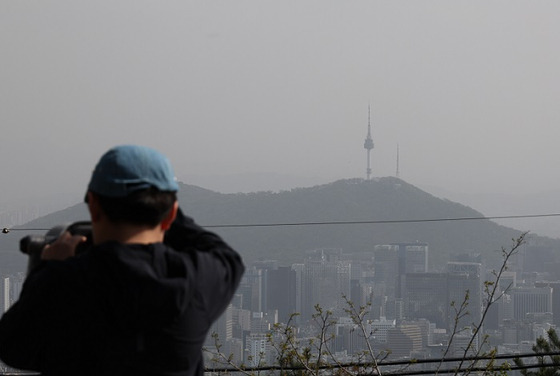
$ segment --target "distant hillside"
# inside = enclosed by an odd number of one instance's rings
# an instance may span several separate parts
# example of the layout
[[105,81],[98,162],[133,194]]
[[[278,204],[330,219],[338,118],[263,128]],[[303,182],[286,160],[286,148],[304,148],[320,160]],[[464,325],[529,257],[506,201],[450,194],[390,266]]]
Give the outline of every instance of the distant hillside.
[[[475,217],[483,217],[481,213],[460,204],[437,198],[399,179],[388,177],[369,181],[360,179],[344,180],[309,188],[303,188],[277,193],[260,192],[256,193],[223,195],[210,194],[203,200],[196,199],[186,188],[182,193],[181,201],[188,212],[193,213],[201,224],[257,224],[323,222],[388,221]],[[305,250],[320,248],[341,248],[347,252],[358,252],[371,251],[374,245],[396,242],[427,242],[430,246],[430,261],[434,264],[443,264],[450,254],[469,252],[483,253],[489,261],[499,256],[499,249],[510,244],[512,238],[518,236],[520,232],[494,223],[488,220],[373,224],[320,225],[306,226],[252,227],[231,229],[221,228],[215,229],[241,250],[249,259],[266,258],[279,259],[288,262],[299,262]]]
[[[287,224],[280,226],[258,227],[253,226],[229,228],[212,226],[212,230],[224,236],[249,262],[258,259],[276,259],[287,264],[301,261],[305,251],[318,248],[340,248],[349,253],[373,251],[374,245],[396,242],[425,242],[429,244],[430,264],[434,266],[444,265],[450,255],[468,252],[481,253],[487,262],[493,262],[499,259],[499,249],[503,246],[507,247],[520,232],[497,224],[488,220],[432,221],[401,223],[290,225],[303,223],[426,220],[449,218],[482,217],[481,213],[463,205],[435,197],[399,179],[389,177],[366,181],[361,179],[343,180],[309,188],[300,188],[277,193],[263,192],[244,194],[222,194],[191,185],[182,184],[178,199],[185,212],[194,217],[199,224],[207,226],[265,224]],[[22,228],[49,228],[58,224],[87,218],[86,204],[79,204],[65,210],[54,213],[28,223]],[[17,242],[25,233],[14,231],[7,235],[0,236],[0,255],[3,266],[25,264],[25,257],[17,252]],[[560,250],[560,241],[546,240],[554,243]]]

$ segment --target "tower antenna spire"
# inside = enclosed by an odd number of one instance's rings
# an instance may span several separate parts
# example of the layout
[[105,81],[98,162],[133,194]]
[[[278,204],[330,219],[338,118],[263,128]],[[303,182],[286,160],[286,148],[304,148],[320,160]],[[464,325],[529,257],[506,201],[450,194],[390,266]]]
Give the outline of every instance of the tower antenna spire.
[[366,174],[367,180],[370,180],[372,171],[370,161],[370,155],[371,151],[374,147],[374,144],[371,135],[371,112],[370,105],[368,105],[368,131],[367,136],[364,143],[364,147],[367,151],[367,165]]

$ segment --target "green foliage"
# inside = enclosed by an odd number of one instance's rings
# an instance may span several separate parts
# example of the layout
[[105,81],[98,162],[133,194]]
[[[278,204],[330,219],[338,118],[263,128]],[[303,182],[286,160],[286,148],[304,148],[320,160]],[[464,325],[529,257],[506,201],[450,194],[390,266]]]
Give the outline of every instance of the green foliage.
[[[560,352],[560,340],[554,328],[550,328],[547,332],[547,338],[539,337],[533,347],[536,361],[539,366],[538,370],[521,369],[520,371],[523,376],[549,376],[558,375],[560,372],[560,355],[557,354]],[[520,358],[515,358],[514,361],[518,367],[525,367],[525,362]]]
[[282,374],[299,375],[318,375],[324,372],[325,367],[329,366],[329,359],[335,359],[329,348],[329,343],[334,338],[334,334],[330,330],[336,322],[332,318],[332,312],[324,309],[318,305],[315,305],[315,311],[312,318],[317,328],[317,335],[313,337],[300,340],[296,337],[296,328],[292,325],[293,319],[297,314],[291,316],[287,324],[276,324],[272,332],[269,336],[269,341],[277,353],[277,361],[280,366]]
[[[483,286],[483,290],[485,295],[484,299],[485,303],[479,323],[472,323],[470,340],[467,345],[463,350],[463,356],[457,367],[459,369],[463,369],[466,363],[466,369],[461,371],[462,375],[467,375],[471,373],[473,369],[479,366],[478,361],[465,362],[467,358],[470,354],[475,357],[485,357],[490,359],[485,366],[487,373],[494,374],[501,371],[494,370],[494,356],[497,354],[495,348],[488,351],[483,351],[484,346],[489,336],[482,336],[480,344],[476,345],[476,338],[480,336],[484,321],[492,304],[506,292],[499,291],[499,282],[503,274],[508,268],[508,261],[517,253],[519,249],[525,242],[526,233],[522,233],[519,237],[512,239],[512,245],[508,248],[502,247],[502,263],[498,270],[493,271],[494,281],[486,281]],[[455,335],[457,328],[457,324],[464,315],[468,315],[467,307],[469,300],[469,291],[467,290],[463,301],[460,306],[456,309],[455,324],[450,341],[450,345]]]

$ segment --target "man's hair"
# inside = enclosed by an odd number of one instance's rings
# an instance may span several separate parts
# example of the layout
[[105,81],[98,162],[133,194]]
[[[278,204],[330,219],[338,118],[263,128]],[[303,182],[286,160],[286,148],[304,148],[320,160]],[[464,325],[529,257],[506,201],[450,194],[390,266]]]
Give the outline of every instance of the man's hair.
[[170,212],[176,199],[176,192],[160,191],[154,187],[134,192],[124,197],[110,197],[92,193],[97,197],[100,207],[111,222],[118,223],[127,223],[139,225],[146,225],[153,227],[159,224]]

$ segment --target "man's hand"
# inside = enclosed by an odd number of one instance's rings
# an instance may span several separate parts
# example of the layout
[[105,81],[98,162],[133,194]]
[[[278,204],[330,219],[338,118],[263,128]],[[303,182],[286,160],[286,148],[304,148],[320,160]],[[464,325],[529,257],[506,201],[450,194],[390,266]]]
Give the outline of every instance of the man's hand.
[[74,256],[77,245],[87,240],[86,236],[76,235],[72,235],[68,232],[64,232],[58,239],[52,243],[45,246],[43,250],[41,255],[41,259],[46,260],[63,260],[70,257]]

